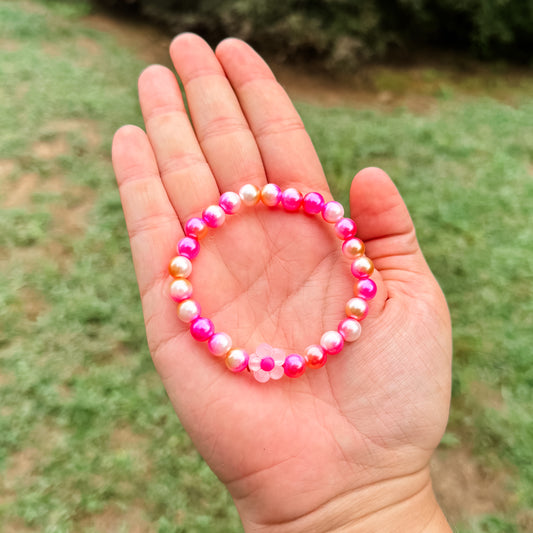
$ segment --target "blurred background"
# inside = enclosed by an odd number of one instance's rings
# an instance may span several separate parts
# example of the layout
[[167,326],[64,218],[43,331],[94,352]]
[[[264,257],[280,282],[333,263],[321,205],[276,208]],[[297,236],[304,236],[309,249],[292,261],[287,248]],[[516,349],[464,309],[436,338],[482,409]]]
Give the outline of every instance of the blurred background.
[[287,0],[279,3],[256,0],[111,0],[91,1],[0,0],[0,530],[7,532],[118,532],[242,532],[229,495],[197,454],[172,411],[149,357],[124,222],[111,167],[110,145],[113,132],[124,123],[142,124],[136,93],[137,74],[150,62],[169,64],[167,49],[172,35],[185,30],[198,32],[213,45],[228,34],[243,37],[265,55],[297,106],[319,153],[335,197],[347,204],[349,183],[357,170],[368,165],[381,166],[393,177],[411,210],[423,250],[448,299],[454,325],[453,399],[449,425],[431,468],[439,500],[456,532],[517,533],[533,531],[533,115],[533,3],[529,0],[374,0],[362,3],[345,0]]

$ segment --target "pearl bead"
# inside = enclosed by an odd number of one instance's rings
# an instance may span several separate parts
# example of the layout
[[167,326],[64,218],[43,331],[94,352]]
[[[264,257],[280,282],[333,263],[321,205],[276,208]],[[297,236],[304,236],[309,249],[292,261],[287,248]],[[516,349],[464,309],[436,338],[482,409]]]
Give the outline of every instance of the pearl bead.
[[348,342],[352,342],[358,339],[361,334],[362,329],[360,324],[357,320],[350,318],[346,318],[339,323],[338,328],[339,333],[343,336],[344,340]]
[[208,228],[205,222],[201,219],[196,217],[192,217],[186,222],[185,227],[185,232],[188,237],[194,238],[198,240],[204,238],[208,231]]
[[189,259],[184,256],[175,256],[171,261],[168,268],[171,276],[175,278],[188,278],[192,271],[192,265]]
[[177,249],[178,253],[190,259],[194,259],[198,254],[200,250],[199,244],[197,240],[191,237],[184,237],[178,242]]
[[303,199],[303,208],[305,213],[313,215],[316,214],[321,213],[325,204],[325,200],[321,194],[316,192],[310,192],[305,195]]
[[374,298],[377,292],[377,287],[374,281],[369,278],[364,279],[358,279],[354,286],[354,295],[363,299],[368,300]]
[[245,351],[241,349],[232,349],[227,353],[225,357],[225,361],[227,368],[231,371],[236,373],[244,370],[247,368],[249,359],[249,354]]
[[294,212],[298,210],[302,204],[303,198],[302,194],[298,190],[294,188],[289,188],[282,192],[281,202],[285,210],[290,212]]
[[230,191],[222,194],[219,200],[219,204],[226,214],[234,214],[238,212],[242,205],[242,201],[239,195],[234,192]]
[[239,191],[239,195],[243,203],[247,206],[253,206],[257,204],[260,198],[260,191],[255,185],[251,184],[247,184],[242,186]]
[[282,195],[280,187],[277,185],[272,183],[268,183],[262,188],[261,193],[261,199],[264,204],[269,207],[274,207],[278,205],[281,199],[281,195]]
[[189,280],[182,278],[177,278],[171,283],[170,288],[170,296],[174,301],[179,302],[188,298],[192,295],[193,287]]
[[367,316],[368,312],[368,303],[364,299],[355,297],[351,299],[347,302],[345,310],[347,316],[353,318],[357,320],[363,320]]
[[330,223],[334,223],[340,220],[344,215],[344,210],[343,205],[336,201],[330,201],[325,204],[322,213],[324,220]]
[[323,334],[320,340],[320,346],[329,354],[335,354],[339,353],[342,349],[344,344],[344,340],[342,336],[338,331],[330,330]]
[[359,239],[354,237],[345,241],[342,246],[342,251],[345,256],[350,259],[353,259],[360,255],[363,255],[365,251],[365,246],[363,242]]
[[306,348],[304,354],[304,358],[308,367],[315,369],[322,367],[326,363],[327,359],[327,353],[322,346],[314,344],[316,345],[311,345]]
[[352,219],[348,218],[342,218],[336,222],[334,228],[336,233],[339,238],[344,240],[353,237],[357,231],[357,227],[355,223]]
[[195,301],[191,299],[187,299],[180,302],[177,307],[177,312],[178,318],[182,321],[186,323],[190,323],[191,322],[200,316],[201,309],[199,304]]
[[286,375],[291,378],[300,377],[305,371],[305,359],[299,354],[294,353],[287,356],[284,362],[283,366],[285,374]]
[[219,332],[221,333],[216,333],[209,339],[208,344],[208,348],[211,353],[216,356],[222,356],[226,354],[231,349],[232,345],[232,340],[230,336],[223,332]]
[[196,340],[201,342],[206,341],[214,334],[214,327],[213,323],[209,319],[202,317],[198,317],[192,321],[190,325],[190,330],[192,337]]
[[374,271],[374,266],[372,261],[368,257],[363,255],[363,256],[356,257],[352,263],[351,268],[352,273],[356,278],[361,279],[365,279],[372,275]]
[[225,219],[225,211],[218,205],[211,205],[204,209],[202,213],[202,217],[205,222],[209,227],[214,228],[220,227],[224,223]]

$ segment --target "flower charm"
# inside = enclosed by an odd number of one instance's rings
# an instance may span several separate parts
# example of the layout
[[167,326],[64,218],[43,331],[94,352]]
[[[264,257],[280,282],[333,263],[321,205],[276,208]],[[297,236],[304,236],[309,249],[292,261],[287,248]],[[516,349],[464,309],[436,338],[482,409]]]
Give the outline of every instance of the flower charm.
[[255,353],[250,355],[248,367],[257,381],[263,383],[267,382],[270,379],[279,380],[284,374],[284,369],[283,367],[285,356],[282,350],[273,348],[269,345],[264,343],[258,346]]

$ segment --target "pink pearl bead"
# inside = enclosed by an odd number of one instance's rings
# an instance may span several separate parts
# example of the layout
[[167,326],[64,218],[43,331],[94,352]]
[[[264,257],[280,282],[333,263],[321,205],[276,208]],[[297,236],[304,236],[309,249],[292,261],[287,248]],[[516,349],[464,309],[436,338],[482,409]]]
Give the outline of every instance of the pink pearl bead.
[[344,210],[343,205],[336,201],[330,201],[325,204],[322,213],[324,220],[330,223],[334,223],[340,220],[344,215]]
[[196,217],[192,217],[186,222],[185,227],[185,231],[186,235],[193,238],[198,240],[204,237],[208,233],[208,228],[205,222],[201,219]]
[[249,360],[249,354],[245,351],[241,349],[232,349],[227,353],[225,357],[225,361],[227,368],[231,371],[236,373],[244,370],[247,368]]
[[298,190],[294,188],[289,188],[282,192],[281,202],[285,210],[288,211],[293,212],[298,210],[302,204],[303,198],[302,194]]
[[191,322],[190,327],[190,331],[193,338],[198,341],[202,342],[208,340],[214,333],[214,327],[213,323],[208,319],[203,317],[199,317]]
[[327,359],[327,354],[323,348],[319,345],[314,344],[309,346],[305,349],[304,358],[308,367],[315,369],[322,367],[326,363]]
[[225,211],[218,205],[211,205],[204,209],[202,214],[202,218],[209,227],[214,228],[220,227],[224,223],[225,219]]
[[351,318],[346,318],[339,323],[338,328],[339,333],[340,333],[346,342],[352,342],[356,340],[360,337],[361,333],[361,326],[359,322]]
[[177,302],[187,299],[191,296],[193,291],[193,287],[189,280],[182,278],[178,278],[173,281],[170,286],[170,295],[173,300]]
[[281,200],[282,193],[280,188],[277,184],[269,183],[262,188],[261,193],[261,199],[264,204],[269,207],[274,207],[278,205]]
[[208,344],[208,348],[211,353],[216,356],[222,356],[229,352],[232,346],[232,340],[230,336],[223,332],[219,332],[221,333],[216,333],[209,339]]
[[177,314],[179,319],[185,323],[189,323],[199,317],[201,312],[200,305],[195,301],[191,299],[188,299],[181,301],[177,307]]
[[260,368],[266,372],[270,372],[275,366],[275,360],[271,357],[266,357],[261,360],[260,364]]
[[321,194],[316,192],[310,192],[305,195],[303,199],[303,208],[305,213],[313,215],[316,214],[321,213],[325,204],[325,200]]
[[340,239],[344,240],[349,239],[355,235],[357,228],[355,223],[352,219],[348,218],[342,218],[336,222],[334,228],[337,235]]
[[184,237],[178,242],[177,249],[178,253],[192,260],[197,256],[200,250],[199,244],[197,240],[191,237]]
[[368,300],[373,299],[377,292],[377,287],[374,281],[369,278],[357,280],[354,286],[354,296]]
[[246,184],[241,187],[239,191],[239,195],[242,201],[245,205],[250,207],[256,205],[260,198],[260,191],[255,185],[251,184]]
[[320,344],[325,351],[329,354],[335,354],[339,353],[342,349],[344,344],[344,339],[338,331],[331,330],[324,333],[321,338]]
[[354,259],[358,256],[363,255],[365,251],[365,246],[363,242],[359,239],[354,237],[345,241],[342,246],[342,251],[345,256],[350,259]]
[[305,359],[301,355],[297,354],[291,354],[286,357],[283,365],[285,374],[289,377],[292,378],[300,377],[305,371]]
[[238,212],[242,205],[242,201],[240,197],[236,192],[229,191],[222,194],[219,200],[219,204],[226,214],[234,214]]

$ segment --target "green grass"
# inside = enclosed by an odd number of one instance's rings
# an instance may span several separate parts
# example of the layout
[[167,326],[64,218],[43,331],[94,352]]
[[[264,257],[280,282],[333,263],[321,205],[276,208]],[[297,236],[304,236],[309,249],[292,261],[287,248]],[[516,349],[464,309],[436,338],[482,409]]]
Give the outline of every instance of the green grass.
[[[22,526],[39,531],[98,531],[98,520],[107,520],[112,530],[127,531],[130,524],[144,522],[159,532],[229,532],[242,530],[230,498],[197,454],[172,411],[149,358],[123,218],[111,168],[109,151],[112,132],[124,122],[141,124],[134,81],[144,65],[106,35],[87,28],[79,18],[88,11],[85,3],[1,1],[0,6],[0,33],[3,49],[0,65],[0,359],[0,529]],[[327,109],[300,104],[299,108],[330,179],[335,196],[347,200],[347,187],[354,172],[367,165],[380,165],[394,177],[411,210],[423,249],[447,296],[453,317],[455,354],[453,406],[445,445],[468,448],[485,468],[510,472],[509,505],[493,515],[471,517],[457,531],[496,532],[527,531],[524,517],[533,506],[533,329],[531,287],[533,283],[533,230],[530,222],[533,209],[533,106],[523,86],[514,107],[489,98],[460,97],[457,90],[446,92],[429,115],[415,115],[401,108],[389,114],[371,110]],[[496,405],[477,392],[480,381],[497,400]]]

